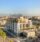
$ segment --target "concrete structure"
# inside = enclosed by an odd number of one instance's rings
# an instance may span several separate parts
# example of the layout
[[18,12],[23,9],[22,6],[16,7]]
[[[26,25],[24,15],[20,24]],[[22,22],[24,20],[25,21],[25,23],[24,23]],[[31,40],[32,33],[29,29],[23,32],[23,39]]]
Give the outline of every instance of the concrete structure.
[[20,23],[14,23],[14,27],[12,28],[14,28],[14,32],[17,33],[21,32],[20,31]]
[[24,30],[25,33],[27,33],[27,38],[32,37],[32,38],[36,37],[36,35],[35,30]]
[[32,20],[29,20],[28,23],[31,28],[32,25]]
[[5,21],[7,21],[5,25],[5,29],[7,30],[10,29],[14,31],[12,32],[18,33],[22,31],[23,30],[27,29],[27,26],[32,26],[32,21],[30,20],[27,19],[29,18],[20,17],[18,18],[9,18]]
[[30,20],[28,20],[28,18],[21,17],[17,19],[17,22],[14,22],[14,32],[16,32],[17,33],[22,31],[23,30],[27,29],[27,25],[30,26],[32,26],[32,21]]
[[34,31],[30,31],[30,33],[29,31],[27,37],[35,37],[35,32]]
[[5,25],[5,29],[8,30],[9,29],[13,30],[13,18],[9,18],[5,21],[7,21]]
[[40,16],[34,16],[36,17],[32,17],[32,23],[35,24],[40,24]]
[[7,30],[10,29],[14,31],[15,33],[19,33],[21,29],[22,29],[26,28],[26,24],[28,24],[28,19],[23,20],[25,19],[22,17],[19,18],[21,19],[17,18],[9,18],[5,21],[7,21],[5,25],[5,29]]

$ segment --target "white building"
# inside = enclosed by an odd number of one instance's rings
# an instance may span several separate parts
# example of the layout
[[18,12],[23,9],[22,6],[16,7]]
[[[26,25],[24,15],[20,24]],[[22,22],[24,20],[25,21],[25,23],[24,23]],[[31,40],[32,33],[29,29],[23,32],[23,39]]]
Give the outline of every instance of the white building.
[[29,18],[20,17],[20,20],[19,18],[17,22],[14,22],[14,32],[18,33],[21,32],[21,31],[26,29],[28,24],[31,28],[32,24],[32,21],[30,20],[27,19]]
[[32,20],[28,20],[28,24],[31,28],[32,24]]
[[12,32],[18,33],[22,31],[20,30],[25,30],[26,27],[27,29],[27,24],[29,24],[29,26],[32,26],[32,21],[30,20],[28,20],[28,18],[21,17],[19,18],[9,18],[7,19],[7,23],[5,24],[5,28],[6,30],[10,29],[14,31]]
[[19,33],[20,31],[20,23],[14,23],[14,31],[15,33]]

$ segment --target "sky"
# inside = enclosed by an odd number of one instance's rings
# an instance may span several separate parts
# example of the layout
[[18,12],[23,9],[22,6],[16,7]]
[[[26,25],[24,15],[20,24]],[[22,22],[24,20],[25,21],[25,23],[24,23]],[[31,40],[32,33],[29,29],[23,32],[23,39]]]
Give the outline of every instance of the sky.
[[34,15],[39,16],[40,14],[40,0],[0,0],[0,15],[4,15],[17,14],[21,14],[29,16],[36,16]]

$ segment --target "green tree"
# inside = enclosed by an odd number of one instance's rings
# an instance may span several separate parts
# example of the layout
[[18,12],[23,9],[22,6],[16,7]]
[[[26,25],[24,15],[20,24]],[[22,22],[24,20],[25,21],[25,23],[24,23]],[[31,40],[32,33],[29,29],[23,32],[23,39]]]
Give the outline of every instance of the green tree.
[[5,41],[6,37],[6,33],[1,29],[0,30],[0,35]]

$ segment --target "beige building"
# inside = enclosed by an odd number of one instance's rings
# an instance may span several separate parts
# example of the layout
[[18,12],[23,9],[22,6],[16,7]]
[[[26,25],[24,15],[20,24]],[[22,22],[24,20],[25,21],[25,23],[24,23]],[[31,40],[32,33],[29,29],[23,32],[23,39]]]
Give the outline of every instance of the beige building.
[[5,17],[7,18],[6,21],[4,19],[2,24],[5,24],[5,29],[8,29],[6,30],[10,29],[14,31],[16,33],[20,32],[21,31],[26,30],[29,25],[29,27],[32,26],[32,21],[30,20],[27,19],[29,18],[26,18],[22,16],[23,17],[15,18],[9,18]]
[[14,32],[19,32],[23,31],[27,29],[27,27],[31,27],[32,25],[32,21],[30,20],[28,20],[28,18],[21,17],[16,19],[17,21],[18,22],[14,22]]
[[26,34],[28,34],[27,37],[35,37],[36,35],[34,31],[31,31]]
[[36,37],[36,35],[35,30],[24,30],[25,33],[27,33],[27,38],[32,37],[32,38]]

